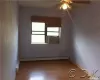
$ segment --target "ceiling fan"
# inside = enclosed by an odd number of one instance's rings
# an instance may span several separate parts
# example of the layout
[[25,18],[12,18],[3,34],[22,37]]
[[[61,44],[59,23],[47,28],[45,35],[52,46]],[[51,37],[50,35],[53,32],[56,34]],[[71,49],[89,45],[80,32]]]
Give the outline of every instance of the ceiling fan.
[[61,0],[59,6],[60,4],[60,9],[67,10],[67,9],[71,9],[73,3],[74,4],[89,4],[91,2],[88,0]]

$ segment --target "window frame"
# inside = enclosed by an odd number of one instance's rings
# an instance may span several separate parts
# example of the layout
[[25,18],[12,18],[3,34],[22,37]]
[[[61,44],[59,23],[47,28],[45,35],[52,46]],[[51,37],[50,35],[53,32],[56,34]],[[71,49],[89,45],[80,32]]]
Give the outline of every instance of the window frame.
[[[35,44],[35,43],[32,43],[32,35],[44,35],[45,36],[45,28],[44,31],[34,31],[32,30],[32,24],[33,22],[31,22],[31,44]],[[44,34],[32,34],[32,32],[44,32]],[[35,22],[35,23],[44,23],[44,22]],[[41,44],[45,44],[46,42],[44,41],[45,43],[41,43]],[[47,27],[45,26],[45,27]],[[36,44],[37,44],[37,43]]]
[[[59,28],[59,30],[57,31],[47,31],[47,27],[48,28],[46,24],[45,23],[45,27],[44,31],[33,31],[31,26],[31,36],[34,35],[44,35],[45,37],[45,42],[44,40],[45,43],[40,43],[42,44],[46,44],[46,41],[47,35],[48,37],[47,33],[50,32],[61,34],[60,33],[60,27],[56,27]],[[44,32],[44,34],[32,34],[32,32]],[[31,40],[31,44],[34,44],[36,43],[32,43],[32,42]],[[39,23],[39,22],[38,21],[38,23]],[[58,36],[59,36],[59,35],[58,34]]]

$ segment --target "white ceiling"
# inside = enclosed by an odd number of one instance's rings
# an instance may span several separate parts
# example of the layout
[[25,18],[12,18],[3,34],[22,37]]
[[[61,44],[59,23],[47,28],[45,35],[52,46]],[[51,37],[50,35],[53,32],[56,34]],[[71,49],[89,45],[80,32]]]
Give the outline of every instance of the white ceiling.
[[[43,7],[43,8],[48,8],[48,7],[57,7],[57,4],[59,4],[59,3],[61,0],[17,0],[18,1],[19,5],[24,6],[24,7]],[[77,1],[77,0],[74,1]],[[82,1],[84,1],[82,0]],[[78,1],[79,1],[79,0]],[[80,0],[81,1],[81,0]],[[87,0],[86,1],[87,1]]]
[[18,0],[19,5],[23,6],[32,7],[45,7],[43,8],[49,7],[56,6],[56,4],[57,4],[61,1],[59,0]]

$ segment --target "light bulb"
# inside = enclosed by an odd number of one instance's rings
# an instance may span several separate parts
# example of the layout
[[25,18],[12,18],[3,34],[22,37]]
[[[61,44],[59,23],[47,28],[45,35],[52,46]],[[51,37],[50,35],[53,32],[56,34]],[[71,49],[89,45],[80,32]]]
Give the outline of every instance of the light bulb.
[[68,6],[65,2],[62,6],[62,9],[66,10],[68,7]]

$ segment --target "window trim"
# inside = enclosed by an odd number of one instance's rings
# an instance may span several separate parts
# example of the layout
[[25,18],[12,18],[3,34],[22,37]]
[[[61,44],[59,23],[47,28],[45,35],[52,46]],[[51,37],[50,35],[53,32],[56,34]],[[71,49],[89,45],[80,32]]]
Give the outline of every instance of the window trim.
[[[46,41],[47,37],[47,34],[48,32],[59,33],[60,35],[60,27],[56,27],[59,28],[59,30],[57,31],[47,31],[47,27],[48,28],[45,24],[45,30],[43,31],[35,31],[31,29],[31,36],[34,35],[44,35],[45,37],[45,42],[44,40],[45,43],[40,43],[42,44],[46,44],[47,42],[46,43],[47,40]],[[44,34],[32,34],[32,32],[44,32]],[[32,40],[31,43],[32,45]],[[36,44],[38,44],[37,42]],[[35,44],[35,43],[34,42],[34,44]]]

